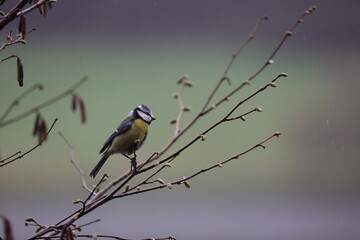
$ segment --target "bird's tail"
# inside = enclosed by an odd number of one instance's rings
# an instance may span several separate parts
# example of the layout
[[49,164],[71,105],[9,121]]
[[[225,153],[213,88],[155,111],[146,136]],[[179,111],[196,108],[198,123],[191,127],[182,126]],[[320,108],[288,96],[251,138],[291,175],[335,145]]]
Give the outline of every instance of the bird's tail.
[[104,164],[110,155],[111,154],[109,154],[106,152],[105,152],[97,164],[91,172],[90,175],[91,177],[95,178],[95,177],[98,173],[101,168]]

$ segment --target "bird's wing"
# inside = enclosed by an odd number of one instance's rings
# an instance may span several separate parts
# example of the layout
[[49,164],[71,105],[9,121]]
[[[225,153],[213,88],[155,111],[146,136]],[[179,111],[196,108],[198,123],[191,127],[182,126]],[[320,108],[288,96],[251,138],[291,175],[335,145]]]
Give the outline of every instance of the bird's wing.
[[105,142],[99,153],[101,153],[105,151],[111,145],[114,138],[120,134],[121,134],[126,131],[132,126],[133,122],[131,121],[123,121],[123,122],[110,136]]

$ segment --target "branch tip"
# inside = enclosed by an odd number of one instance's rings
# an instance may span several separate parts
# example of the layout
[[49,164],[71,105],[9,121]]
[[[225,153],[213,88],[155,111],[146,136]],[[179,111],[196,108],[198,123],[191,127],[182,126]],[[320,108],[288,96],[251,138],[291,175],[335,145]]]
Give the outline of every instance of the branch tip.
[[288,77],[288,74],[286,73],[281,73],[277,76],[282,77]]
[[292,36],[293,34],[293,32],[292,31],[288,31],[284,34],[287,36]]
[[277,86],[274,82],[270,82],[269,85],[272,87],[277,87]]

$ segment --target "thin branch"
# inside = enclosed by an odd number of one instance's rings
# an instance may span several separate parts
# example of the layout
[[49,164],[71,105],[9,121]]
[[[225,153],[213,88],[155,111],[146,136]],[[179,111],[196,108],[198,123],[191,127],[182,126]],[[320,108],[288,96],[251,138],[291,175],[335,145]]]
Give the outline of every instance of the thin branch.
[[[37,148],[42,145],[43,141],[41,142],[32,148],[27,151],[23,154],[20,155],[13,159],[10,159],[8,158],[0,161],[0,167],[2,167],[11,163],[17,160],[22,158],[28,154],[33,151]],[[56,118],[52,124],[50,128],[47,132],[44,139],[46,139],[49,134],[54,126],[58,119]],[[13,156],[17,155],[19,154],[15,154]]]
[[86,175],[79,165],[77,163],[75,159],[74,148],[74,146],[70,144],[70,143],[66,138],[60,131],[59,134],[64,141],[66,143],[70,150],[70,162],[75,168],[81,176],[82,178],[82,187],[91,194],[92,190],[87,186],[86,181]]
[[0,20],[0,31],[9,23],[15,19],[15,18],[19,16],[17,15],[20,10],[27,4],[28,0],[20,0],[5,16],[1,19]]
[[[5,121],[4,117],[1,117],[0,128],[5,126],[16,122],[42,109],[51,105],[60,100],[68,95],[70,95],[75,89],[79,87],[89,78],[85,77],[81,79],[71,87],[67,90],[51,99],[48,100],[32,108],[17,116],[12,118]],[[8,115],[8,113],[5,114]]]
[[237,51],[231,55],[231,58],[229,62],[224,71],[223,75],[210,95],[203,106],[201,112],[205,111],[211,101],[220,87],[222,83],[226,80],[230,83],[230,80],[228,76],[228,73],[233,64],[238,56],[243,50],[255,37],[255,35],[265,20],[268,20],[268,17],[264,16],[257,22],[254,28],[247,38],[245,42],[241,45]]
[[[192,145],[199,140],[209,132],[224,122],[230,121],[234,118],[229,118],[240,106],[257,95],[261,92],[267,89],[268,87],[273,86],[276,81],[281,77],[287,77],[287,74],[283,73],[280,74],[276,76],[276,77],[263,87],[258,90],[243,100],[239,102],[236,106],[225,115],[225,117],[220,120],[203,132],[196,137],[186,145],[174,153],[164,159],[159,161],[160,164],[165,163],[163,162],[171,161]],[[156,166],[152,165],[139,171],[139,173],[147,171],[155,167]],[[251,112],[255,110],[250,111]],[[241,116],[238,117],[241,118]]]
[[16,98],[9,106],[2,116],[1,115],[0,121],[0,125],[9,114],[15,106],[18,106],[21,100],[32,92],[36,90],[43,90],[43,85],[39,84],[35,84]]
[[[170,237],[154,238],[136,239],[132,239],[119,237],[111,235],[97,234],[93,233],[95,234],[82,234],[76,235],[76,238],[81,238],[98,239],[107,239],[124,240],[176,240],[175,238],[168,236]],[[50,239],[48,240],[55,239],[60,239],[60,237],[43,237],[39,238],[35,238],[38,239]]]
[[[129,191],[129,192],[140,187],[140,186],[151,183],[158,182],[162,181],[158,179],[157,180],[150,182],[148,181],[153,178],[163,170],[168,167],[171,167],[170,163],[176,158],[172,158],[165,164],[160,167],[160,168],[150,175],[144,180],[136,185],[126,190]],[[236,117],[223,119],[222,123],[228,122],[240,119],[244,121],[245,121],[245,116],[246,116],[254,112],[260,112],[262,111],[261,108],[257,107],[256,108]],[[201,140],[205,140],[205,135],[202,135],[201,133],[200,138]],[[161,163],[159,162],[160,163],[156,165],[158,165]]]
[[223,161],[197,171],[191,175],[182,178],[165,184],[159,184],[159,185],[146,188],[131,192],[124,192],[113,197],[116,198],[122,198],[126,196],[134,195],[146,192],[152,191],[157,189],[161,189],[166,187],[171,188],[172,185],[177,185],[182,184],[187,181],[199,175],[215,168],[221,167],[229,162],[239,158],[240,157],[250,152],[259,147],[265,149],[265,148],[264,144],[271,139],[275,137],[278,137],[282,134],[279,132],[275,132],[275,133],[268,137],[262,141],[256,144],[250,148]]
[[224,102],[229,100],[229,98],[245,86],[247,85],[262,72],[268,66],[274,63],[274,58],[280,49],[288,38],[288,37],[292,36],[293,32],[299,24],[303,22],[304,17],[312,13],[316,8],[316,6],[313,6],[308,9],[301,15],[284,35],[278,44],[270,55],[265,62],[257,71],[241,84],[237,87],[234,89],[224,97],[210,107],[206,108],[208,109],[203,108],[203,110],[201,113],[202,116],[208,113],[213,110],[217,107]]
[[[24,36],[21,36],[17,38],[17,39],[10,42],[3,43],[0,47],[0,52],[4,50],[6,47],[16,44],[23,43],[21,44],[26,44],[26,42],[23,37]],[[36,30],[35,28],[34,28],[29,31],[28,31],[26,35],[27,35]],[[0,63],[6,60],[7,59],[2,59],[4,60],[0,60]]]
[[17,15],[18,17],[22,15],[24,15],[34,10],[35,9],[36,9],[40,6],[47,3],[48,2],[50,2],[50,0],[39,0],[39,1],[34,3],[34,4],[27,8],[23,10],[18,12]]

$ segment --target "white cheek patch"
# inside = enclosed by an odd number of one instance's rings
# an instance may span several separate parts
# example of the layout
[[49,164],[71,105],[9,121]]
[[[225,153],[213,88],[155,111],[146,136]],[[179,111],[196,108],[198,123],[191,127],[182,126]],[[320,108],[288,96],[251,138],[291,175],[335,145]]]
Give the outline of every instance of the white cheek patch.
[[152,121],[152,117],[146,114],[141,111],[138,111],[139,116],[146,122],[148,122],[148,123]]

